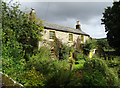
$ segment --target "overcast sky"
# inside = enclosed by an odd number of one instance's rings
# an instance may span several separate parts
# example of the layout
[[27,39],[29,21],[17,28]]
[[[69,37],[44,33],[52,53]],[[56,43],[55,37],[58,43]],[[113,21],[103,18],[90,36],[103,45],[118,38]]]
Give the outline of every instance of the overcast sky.
[[48,22],[64,26],[75,28],[76,22],[77,21],[79,20],[81,25],[81,29],[88,34],[93,38],[105,38],[106,36],[104,25],[101,25],[102,13],[103,13],[105,8],[109,6],[112,6],[112,2],[22,2],[22,7],[20,8],[24,9],[27,8],[28,12],[29,10],[30,12],[31,8],[34,8],[36,12],[36,15],[41,19],[46,21],[47,22]]

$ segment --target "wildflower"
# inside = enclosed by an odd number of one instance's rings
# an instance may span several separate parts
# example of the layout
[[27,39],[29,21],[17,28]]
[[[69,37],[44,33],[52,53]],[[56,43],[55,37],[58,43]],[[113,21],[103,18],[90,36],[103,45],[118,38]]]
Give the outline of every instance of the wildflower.
[[5,64],[5,62],[2,63]]
[[34,65],[30,66],[33,67],[33,66]]
[[80,73],[78,76],[81,77]]

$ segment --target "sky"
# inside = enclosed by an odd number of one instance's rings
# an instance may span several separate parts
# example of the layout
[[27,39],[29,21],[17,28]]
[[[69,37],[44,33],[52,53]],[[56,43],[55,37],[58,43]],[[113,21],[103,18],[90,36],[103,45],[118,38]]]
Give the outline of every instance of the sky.
[[75,28],[76,24],[76,21],[80,21],[82,31],[83,31],[88,34],[93,38],[105,38],[106,36],[104,25],[101,25],[101,19],[103,18],[103,14],[102,14],[108,6],[112,6],[112,3],[114,2],[35,2],[31,1],[33,2],[20,2],[21,4],[21,10],[25,11],[26,7],[27,9],[26,11],[30,12],[31,8],[34,8],[37,16],[42,20],[55,24],[61,25],[63,26]]

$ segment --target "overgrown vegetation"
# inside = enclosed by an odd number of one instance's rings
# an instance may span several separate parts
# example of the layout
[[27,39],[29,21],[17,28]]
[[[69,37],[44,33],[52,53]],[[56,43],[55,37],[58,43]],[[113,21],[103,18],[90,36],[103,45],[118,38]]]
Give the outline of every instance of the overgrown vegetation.
[[119,22],[120,18],[120,13],[119,15],[120,9],[120,1],[118,0],[118,2],[114,2],[112,7],[108,7],[106,8],[104,14],[103,12],[102,24],[106,25],[105,26],[105,32],[107,32],[107,38],[109,45],[115,49],[116,51],[117,49],[117,54],[120,55],[120,50],[119,52],[120,46],[119,47],[120,38],[119,37],[120,33],[119,35],[120,29],[119,31],[120,25],[120,20]]
[[42,22],[39,22],[39,24],[35,24],[39,21],[35,19],[36,20],[30,21],[28,17],[29,17],[29,14],[28,14],[24,12],[19,9],[20,4],[18,3],[13,3],[13,5],[8,4],[4,2],[2,2],[2,37],[3,35],[2,40],[2,44],[3,48],[2,50],[3,54],[3,58],[4,56],[13,57],[17,59],[20,59],[24,57],[27,61],[28,59],[27,55],[29,55],[27,54],[31,55],[33,54],[35,49],[38,49],[37,44],[38,46],[37,42],[41,40],[41,36],[42,36],[40,32],[44,29],[43,28]]
[[[108,44],[106,40],[94,40],[87,41],[84,45],[80,43],[80,39],[78,37],[77,42],[75,42],[73,46],[69,46],[66,44],[62,44],[62,42],[57,38],[55,38],[55,41],[51,43],[51,47],[49,48],[46,46],[41,47],[38,51],[37,48],[37,44],[36,44],[40,39],[41,41],[41,36],[40,32],[44,29],[42,23],[38,24],[35,24],[37,20],[29,21],[28,16],[29,15],[24,12],[22,12],[19,8],[19,4],[15,4],[10,7],[4,2],[2,2],[3,14],[3,32],[2,57],[2,63],[3,67],[2,71],[5,75],[6,74],[18,82],[22,84],[26,87],[30,87],[51,88],[62,88],[83,87],[87,87],[91,88],[98,87],[120,87],[120,57],[116,56],[114,56],[110,58],[106,55],[105,50],[110,50],[111,48]],[[92,57],[94,58],[89,58],[89,53],[92,49],[96,49],[97,53]],[[51,56],[51,48],[55,50],[55,57]]]

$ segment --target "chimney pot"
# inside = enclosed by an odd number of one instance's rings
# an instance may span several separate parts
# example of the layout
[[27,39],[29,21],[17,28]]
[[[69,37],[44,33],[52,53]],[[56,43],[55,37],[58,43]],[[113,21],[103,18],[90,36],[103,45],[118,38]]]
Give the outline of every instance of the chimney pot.
[[77,29],[79,29],[81,31],[80,25],[80,21],[77,21],[76,28]]
[[35,13],[35,9],[31,9],[33,10],[30,12]]
[[77,21],[77,25],[80,25],[80,21]]
[[35,20],[35,9],[32,9],[30,13],[30,17],[29,19],[31,22],[34,18]]

